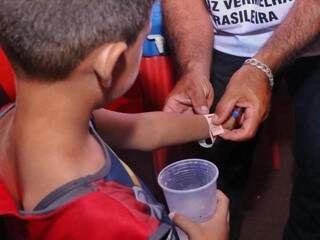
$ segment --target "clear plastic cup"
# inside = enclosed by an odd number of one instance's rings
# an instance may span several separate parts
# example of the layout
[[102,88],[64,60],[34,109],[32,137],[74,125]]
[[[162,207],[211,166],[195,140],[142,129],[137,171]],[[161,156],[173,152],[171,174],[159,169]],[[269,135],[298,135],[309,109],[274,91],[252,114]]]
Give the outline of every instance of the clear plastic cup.
[[[217,189],[216,182],[219,174],[218,169],[214,164],[206,160],[200,159],[185,159],[187,160],[182,160],[169,165],[161,171],[158,177],[158,182],[163,190],[170,212],[180,213],[190,218],[197,223],[201,223],[210,219],[213,215],[215,211],[217,200],[217,195],[216,197]],[[180,239],[187,239],[187,236],[182,231],[178,229]]]

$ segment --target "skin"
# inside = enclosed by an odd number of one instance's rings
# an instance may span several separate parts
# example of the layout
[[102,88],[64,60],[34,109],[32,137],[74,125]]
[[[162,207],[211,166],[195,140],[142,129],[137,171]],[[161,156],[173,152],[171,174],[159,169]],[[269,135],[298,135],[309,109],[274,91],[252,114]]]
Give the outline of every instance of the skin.
[[190,240],[227,240],[229,231],[229,200],[221,191],[217,191],[217,196],[218,200],[215,214],[213,218],[206,222],[201,224],[197,224],[186,217],[175,213],[172,213],[169,215],[174,222],[187,234]]
[[[184,112],[191,112],[202,113],[199,108],[211,107],[213,93],[208,93],[208,88],[200,87],[209,85],[209,70],[210,62],[207,55],[211,53],[214,35],[209,36],[208,32],[211,32],[212,25],[208,18],[209,12],[204,8],[205,2],[201,0],[196,1],[188,0],[178,0],[176,1],[164,0],[163,5],[165,17],[165,21],[168,31],[176,56],[178,66],[188,65],[197,66],[191,63],[196,62],[202,66],[197,70],[181,67],[179,82],[170,95],[164,108],[165,111]],[[226,140],[240,141],[252,138],[255,134],[259,125],[267,117],[270,107],[271,89],[266,75],[258,69],[252,66],[245,65],[233,74],[223,96],[216,107],[217,118],[213,120],[215,124],[220,124],[226,122],[235,107],[240,107],[244,108],[244,113],[242,119],[240,128],[224,132],[222,136]],[[274,73],[298,52],[318,35],[320,31],[320,2],[316,0],[307,1],[301,0],[296,0],[293,7],[286,18],[273,34],[267,42],[254,57],[268,65]],[[176,100],[177,96],[183,97],[185,100]],[[200,50],[195,55],[198,45]]]
[[[100,109],[102,106],[120,96],[130,88],[137,76],[143,40],[150,28],[146,27],[139,35],[135,43],[129,46],[124,42],[107,43],[93,51],[70,75],[67,79],[47,84],[44,80],[22,75],[17,76],[17,90],[16,107],[0,119],[0,177],[18,205],[28,212],[35,208],[38,202],[55,189],[68,182],[97,172],[105,164],[111,164],[106,159],[101,147],[97,141],[88,130],[88,124],[92,111],[95,117],[98,130],[106,141],[115,146],[136,149],[148,150],[170,144],[176,144],[209,137],[209,127],[203,116],[191,115],[187,117],[172,113],[162,113],[122,114]],[[211,229],[203,229],[195,233],[198,238],[213,239]],[[220,227],[225,228],[225,222],[213,222],[208,225],[216,225],[217,231]],[[185,226],[187,232],[189,227]]]
[[167,0],[162,1],[164,18],[167,33],[171,41],[170,42],[175,52],[177,66],[178,68],[179,80],[175,87],[171,93],[164,108],[165,111],[182,113],[186,112],[191,113],[195,112],[201,114],[205,114],[209,113],[209,108],[212,104],[214,95],[212,86],[209,81],[210,77],[211,54],[213,37],[213,28],[210,20],[209,13],[201,0],[195,1],[191,0],[181,1],[174,1]]
[[[123,42],[118,42],[104,45],[92,52],[70,75],[67,79],[52,83],[48,83],[34,79],[30,76],[18,76],[17,83],[17,90],[16,107],[0,120],[0,137],[0,174],[18,204],[23,206],[25,210],[32,210],[39,200],[58,187],[67,182],[97,172],[105,163],[105,157],[100,145],[88,130],[88,122],[92,111],[122,94],[132,85],[137,74],[139,59],[141,55],[141,45],[149,28],[145,28],[135,43],[130,46]],[[124,61],[127,67],[122,71],[117,70]],[[6,169],[10,169],[8,179]],[[59,171],[52,171],[52,169],[59,169]]]

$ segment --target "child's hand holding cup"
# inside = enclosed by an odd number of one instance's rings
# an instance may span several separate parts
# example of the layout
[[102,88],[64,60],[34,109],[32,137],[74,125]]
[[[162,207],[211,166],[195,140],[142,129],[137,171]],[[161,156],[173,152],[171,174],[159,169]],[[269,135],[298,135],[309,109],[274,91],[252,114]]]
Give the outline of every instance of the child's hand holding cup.
[[[200,159],[189,159],[185,160],[182,160],[169,165],[161,171],[158,177],[158,182],[163,190],[170,212],[174,212],[185,216],[197,223],[204,223],[211,219],[215,212],[217,201],[217,188],[216,184],[219,173],[217,167],[212,163],[208,161]],[[187,239],[187,236],[178,228],[178,232],[180,239]]]

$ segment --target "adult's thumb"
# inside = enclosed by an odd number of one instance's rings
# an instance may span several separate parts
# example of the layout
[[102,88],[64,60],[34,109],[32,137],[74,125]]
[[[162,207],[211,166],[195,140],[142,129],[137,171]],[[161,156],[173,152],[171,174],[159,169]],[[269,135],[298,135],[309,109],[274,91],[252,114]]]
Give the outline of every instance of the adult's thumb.
[[213,119],[213,123],[217,125],[222,124],[229,118],[230,118],[232,112],[235,107],[236,102],[235,100],[228,97],[229,96],[224,95],[220,100],[217,105],[215,111],[216,116],[217,114],[217,118]]
[[193,107],[196,113],[201,114],[209,114],[209,109],[206,97],[204,93],[204,92],[197,88],[192,90],[189,95],[191,99]]

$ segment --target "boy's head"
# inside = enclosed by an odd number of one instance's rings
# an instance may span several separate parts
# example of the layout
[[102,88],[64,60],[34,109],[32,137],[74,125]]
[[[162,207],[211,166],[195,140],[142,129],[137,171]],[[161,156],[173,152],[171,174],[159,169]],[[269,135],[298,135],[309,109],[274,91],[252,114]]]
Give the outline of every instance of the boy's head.
[[[91,54],[98,49],[105,53],[97,55],[101,60],[101,56],[116,57],[116,63],[111,63],[115,69],[121,60],[120,56],[136,44],[139,35],[148,24],[151,6],[154,0],[38,0],[0,0],[0,43],[11,62],[18,77],[23,78],[41,79],[41,81],[54,82],[65,79]],[[103,59],[102,62],[93,63],[97,66],[96,73],[98,78],[103,76]],[[103,47],[109,45],[109,50]],[[108,65],[109,60],[104,64]]]

